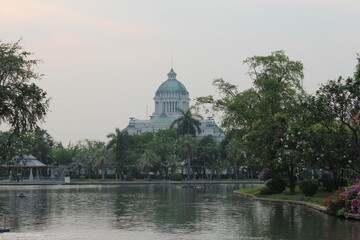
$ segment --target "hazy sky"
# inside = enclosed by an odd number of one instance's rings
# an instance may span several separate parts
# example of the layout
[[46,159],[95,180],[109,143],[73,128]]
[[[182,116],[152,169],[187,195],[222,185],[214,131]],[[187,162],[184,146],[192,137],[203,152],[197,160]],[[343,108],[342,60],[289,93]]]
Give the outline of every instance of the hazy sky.
[[44,60],[38,70],[45,75],[38,85],[45,89],[51,98],[50,111],[43,126],[57,140],[66,143],[84,139],[105,140],[107,134],[114,131],[116,127],[125,128],[130,117],[144,119],[154,111],[153,97],[159,85],[167,79],[166,75],[171,67],[171,57],[173,54],[173,66],[179,80],[186,86],[191,98],[212,94],[216,91],[211,84],[213,79],[221,77],[245,90],[251,86],[251,82],[246,74],[248,68],[241,62],[248,57],[256,55],[268,55],[275,50],[284,50],[291,59],[303,62],[305,69],[304,87],[310,92],[314,92],[320,84],[340,76],[352,76],[356,62],[356,53],[360,53],[359,0],[176,0],[23,0],[0,0],[0,41],[5,42],[14,42],[22,38],[21,44],[25,49],[34,53],[33,57]]

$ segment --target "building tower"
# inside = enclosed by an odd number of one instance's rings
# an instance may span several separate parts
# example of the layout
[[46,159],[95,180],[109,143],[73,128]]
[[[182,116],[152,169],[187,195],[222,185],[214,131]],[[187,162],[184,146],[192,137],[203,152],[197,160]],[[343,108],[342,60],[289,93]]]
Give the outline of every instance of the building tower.
[[190,101],[189,94],[187,90],[183,84],[176,79],[177,74],[173,71],[172,67],[170,71],[167,75],[168,79],[160,85],[155,94],[154,100],[155,106],[155,111],[152,116],[155,118],[165,114],[168,117],[174,117],[176,118],[180,116],[179,109],[186,111],[189,107]]

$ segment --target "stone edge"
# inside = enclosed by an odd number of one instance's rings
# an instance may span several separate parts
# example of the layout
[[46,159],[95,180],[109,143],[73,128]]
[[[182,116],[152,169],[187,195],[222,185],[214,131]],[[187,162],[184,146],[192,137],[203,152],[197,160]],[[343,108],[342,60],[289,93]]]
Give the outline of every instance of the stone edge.
[[[326,209],[326,207],[313,203],[306,202],[302,201],[289,200],[281,199],[275,199],[263,198],[259,198],[251,194],[238,192],[237,191],[233,191],[234,194],[241,195],[247,197],[253,198],[255,200],[263,201],[267,201],[279,203],[285,203],[292,204],[301,205],[314,209],[323,213],[327,214]],[[345,213],[344,216],[347,220],[348,219],[360,220],[360,215],[355,214]]]

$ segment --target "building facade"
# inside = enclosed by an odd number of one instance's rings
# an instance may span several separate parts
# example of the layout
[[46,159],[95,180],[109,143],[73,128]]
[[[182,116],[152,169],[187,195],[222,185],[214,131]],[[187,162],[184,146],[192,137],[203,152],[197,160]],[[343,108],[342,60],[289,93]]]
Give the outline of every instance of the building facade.
[[[171,123],[182,115],[179,109],[185,111],[190,108],[190,100],[189,93],[186,88],[176,77],[177,75],[172,68],[167,75],[168,79],[160,85],[155,93],[154,102],[155,110],[149,120],[142,120],[131,118],[128,125],[125,129],[129,134],[141,134],[147,132],[155,132],[161,129],[166,129],[170,128]],[[220,130],[213,119],[209,117],[205,120],[201,120],[201,133],[196,136],[200,137],[208,135],[213,135],[215,139],[220,140],[224,138],[224,134]]]

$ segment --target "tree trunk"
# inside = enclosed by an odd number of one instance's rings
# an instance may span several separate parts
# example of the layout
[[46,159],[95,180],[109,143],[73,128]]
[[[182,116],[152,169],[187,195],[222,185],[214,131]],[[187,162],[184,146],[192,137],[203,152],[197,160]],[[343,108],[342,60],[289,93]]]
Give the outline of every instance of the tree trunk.
[[237,164],[233,164],[235,165],[233,166],[234,168],[234,170],[235,180],[239,179],[238,178],[238,173]]
[[187,168],[188,180],[192,179],[191,178],[191,161],[189,157],[187,159]]
[[164,168],[165,174],[165,178],[168,179],[169,179],[169,172],[168,167],[166,167]]
[[295,194],[296,177],[294,175],[294,166],[291,164],[290,163],[288,170],[288,180],[289,184],[290,194],[293,195]]

